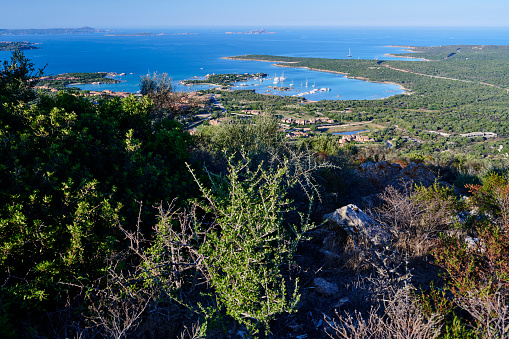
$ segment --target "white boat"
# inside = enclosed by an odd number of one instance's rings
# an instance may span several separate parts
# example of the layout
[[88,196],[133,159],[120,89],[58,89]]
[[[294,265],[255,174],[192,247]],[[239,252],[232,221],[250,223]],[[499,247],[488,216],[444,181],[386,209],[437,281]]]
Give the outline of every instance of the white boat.
[[347,56],[348,57],[352,57],[351,52],[349,47],[349,52]]
[[291,87],[295,86],[294,85],[293,80],[292,78],[292,82],[288,85]]

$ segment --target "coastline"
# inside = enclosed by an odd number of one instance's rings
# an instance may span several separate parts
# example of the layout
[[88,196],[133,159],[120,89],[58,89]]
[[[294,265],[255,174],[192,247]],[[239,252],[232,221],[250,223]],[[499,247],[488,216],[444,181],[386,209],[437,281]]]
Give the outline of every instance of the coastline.
[[417,59],[423,61],[429,62],[433,60],[431,60],[420,57],[405,56],[393,54],[387,53],[385,53],[384,56],[387,56],[396,58],[400,58]]
[[409,95],[412,92],[401,84],[392,82],[374,81],[367,78],[361,77],[349,77],[348,74],[350,73],[336,71],[326,70],[319,69],[301,66],[297,66],[285,65],[286,64],[295,64],[299,62],[297,61],[290,62],[286,61],[264,60],[246,59],[227,57],[222,57],[223,59],[234,60],[254,61],[269,62],[274,63],[271,65],[278,67],[297,68],[301,68],[313,71],[324,72],[344,75],[346,78],[351,79],[359,80],[374,83],[387,84],[399,86],[397,87],[405,92],[403,94]]
[[284,61],[272,60],[254,59],[243,58],[235,57],[221,57],[221,59],[231,60],[250,61],[264,62],[277,63],[281,63],[294,64],[299,62],[297,61]]

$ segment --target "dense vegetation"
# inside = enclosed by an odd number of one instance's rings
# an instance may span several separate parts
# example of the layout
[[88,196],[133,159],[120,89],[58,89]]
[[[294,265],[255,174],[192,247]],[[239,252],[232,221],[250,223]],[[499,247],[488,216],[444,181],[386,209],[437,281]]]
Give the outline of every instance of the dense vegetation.
[[120,81],[115,79],[108,77],[108,73],[104,72],[100,72],[96,73],[67,73],[61,74],[54,76],[47,76],[39,79],[38,84],[40,86],[45,86],[53,88],[59,90],[65,90],[68,85],[75,84],[81,84],[104,83],[117,83]]
[[213,84],[227,87],[231,86],[236,82],[242,81],[246,81],[252,79],[258,79],[262,78],[267,77],[267,74],[263,73],[250,74],[246,73],[247,74],[217,74],[209,75],[204,79],[197,79],[185,80],[181,82],[184,84],[194,84],[192,85],[201,84]]
[[0,42],[0,51],[12,51],[21,50],[40,49],[32,43],[24,41],[22,42],[7,42],[4,41]]
[[[241,59],[264,60],[273,60],[286,67],[306,67],[312,69],[345,73],[350,77],[400,84],[407,89],[408,93],[378,100],[323,101],[309,106],[333,119],[344,122],[366,120],[386,126],[401,137],[409,136],[421,141],[420,143],[404,143],[408,153],[413,151],[425,153],[450,150],[455,153],[464,152],[475,153],[481,156],[497,156],[500,152],[496,150],[501,144],[505,150],[509,131],[508,118],[509,97],[507,93],[507,80],[505,75],[509,66],[507,59],[506,46],[449,46],[445,47],[417,47],[418,53],[407,54],[403,56],[422,57],[435,61],[409,61],[343,60],[254,55],[235,57]],[[479,139],[460,136],[472,132],[494,132],[501,138],[491,141],[481,142],[483,138]],[[449,134],[448,138],[433,132]]]
[[[251,118],[229,116],[218,126],[206,126],[192,136],[178,121],[182,114],[191,114],[165,74],[142,77],[139,97],[92,100],[75,91],[62,91],[50,96],[33,90],[42,74],[18,51],[0,69],[0,336],[36,338],[93,337],[261,337],[284,338],[313,336],[347,338],[497,338],[508,336],[508,254],[509,178],[505,167],[497,167],[490,160],[453,154],[423,157],[398,153],[402,143],[395,127],[382,128],[376,133],[392,138],[397,147],[349,145],[341,147],[334,136],[324,134],[297,141],[286,140],[276,117],[283,109],[333,116],[341,121],[399,119],[406,121],[424,112],[440,122],[442,112],[450,118],[456,109],[464,111],[467,92],[497,87],[451,81],[451,98],[443,89],[447,81],[408,73],[413,94],[376,101],[323,102],[304,105],[301,98],[265,97],[249,91],[214,92],[227,105],[257,107],[265,113]],[[354,201],[360,206],[368,195],[379,200],[376,206],[365,203],[368,213],[390,231],[393,239],[379,247],[368,239],[353,239],[341,229],[321,224],[323,214]],[[429,185],[390,185],[377,175],[359,176],[360,165],[382,159],[415,169],[423,164],[409,163],[418,160],[454,186],[436,181]],[[320,296],[314,283],[316,276],[341,283],[342,290],[328,297]],[[377,68],[388,78],[401,72],[372,61],[354,61],[360,75]],[[414,99],[429,106],[438,94],[445,102],[438,108],[407,107]],[[375,116],[375,110],[384,107],[394,112]],[[317,66],[329,61],[303,60]],[[336,67],[346,61],[333,61],[326,67]],[[456,100],[455,110],[447,109]],[[469,124],[460,121],[465,131]]]

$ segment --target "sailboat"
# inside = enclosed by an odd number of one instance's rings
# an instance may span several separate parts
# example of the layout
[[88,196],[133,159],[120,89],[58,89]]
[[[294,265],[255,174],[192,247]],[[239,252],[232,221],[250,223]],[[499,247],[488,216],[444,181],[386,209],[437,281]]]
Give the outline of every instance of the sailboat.
[[311,86],[314,87],[316,86],[316,82],[313,82],[315,83]]
[[308,87],[308,81],[306,77],[306,80],[305,87]]
[[351,52],[349,47],[349,52],[347,56],[348,57],[352,57]]
[[292,78],[292,82],[288,85],[291,87],[295,86],[294,85],[293,80]]
[[284,77],[284,71],[283,71],[281,76],[279,77],[279,81],[284,82],[285,79],[286,81],[286,77]]

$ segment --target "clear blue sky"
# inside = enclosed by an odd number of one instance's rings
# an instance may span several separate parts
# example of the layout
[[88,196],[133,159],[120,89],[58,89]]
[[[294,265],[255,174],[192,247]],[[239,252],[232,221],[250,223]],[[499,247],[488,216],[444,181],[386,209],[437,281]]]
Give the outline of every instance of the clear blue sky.
[[6,1],[1,4],[0,28],[45,28],[90,26],[99,28],[132,27],[201,26],[242,26],[260,28],[274,26],[509,26],[509,0],[347,0],[179,0],[91,0],[83,1],[61,0],[24,0]]

